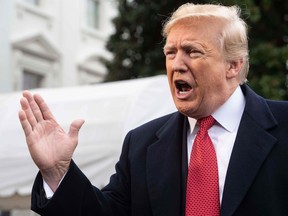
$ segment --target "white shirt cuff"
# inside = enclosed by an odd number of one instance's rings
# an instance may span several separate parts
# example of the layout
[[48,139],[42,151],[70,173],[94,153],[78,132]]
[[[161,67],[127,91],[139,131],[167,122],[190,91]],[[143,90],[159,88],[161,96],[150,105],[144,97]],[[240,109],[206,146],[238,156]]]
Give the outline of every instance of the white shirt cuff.
[[[51,199],[53,197],[54,193],[50,187],[44,179],[43,180],[43,186],[46,196],[47,199]],[[59,186],[66,175],[66,172],[60,181],[58,185],[58,188]]]
[[49,186],[43,178],[43,186],[46,196],[47,199],[53,198],[51,197],[55,194],[54,193],[50,187]]

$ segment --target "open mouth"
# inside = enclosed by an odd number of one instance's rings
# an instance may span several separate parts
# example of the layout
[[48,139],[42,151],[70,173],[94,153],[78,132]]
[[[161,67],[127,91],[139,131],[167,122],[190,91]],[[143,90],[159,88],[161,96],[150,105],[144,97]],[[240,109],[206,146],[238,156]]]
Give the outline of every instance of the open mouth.
[[192,90],[192,86],[190,86],[187,82],[183,81],[177,81],[176,80],[175,85],[177,89],[180,94],[184,94],[190,92]]

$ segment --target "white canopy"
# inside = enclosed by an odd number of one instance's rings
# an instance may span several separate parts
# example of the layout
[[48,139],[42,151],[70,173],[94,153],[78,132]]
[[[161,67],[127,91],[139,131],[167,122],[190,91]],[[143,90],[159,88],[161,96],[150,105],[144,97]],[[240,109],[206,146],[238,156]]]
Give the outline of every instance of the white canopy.
[[[79,144],[74,154],[74,159],[76,163],[92,182],[95,186],[102,187],[108,182],[110,176],[114,171],[114,166],[118,159],[122,144],[123,139],[128,130],[157,117],[173,112],[176,110],[171,97],[166,75],[161,75],[153,77],[131,80],[106,83],[86,86],[44,89],[36,89],[31,92],[41,94],[46,101],[60,124],[67,131],[72,120],[79,118],[85,119],[85,123],[80,131]],[[29,197],[35,176],[38,170],[30,157],[22,129],[18,120],[19,100],[21,96],[21,91],[16,93],[0,94],[0,111],[1,115],[0,124],[0,135],[1,139],[0,148],[0,209],[19,208],[17,207],[29,208],[30,202],[26,200],[24,205],[20,203],[21,198]]]

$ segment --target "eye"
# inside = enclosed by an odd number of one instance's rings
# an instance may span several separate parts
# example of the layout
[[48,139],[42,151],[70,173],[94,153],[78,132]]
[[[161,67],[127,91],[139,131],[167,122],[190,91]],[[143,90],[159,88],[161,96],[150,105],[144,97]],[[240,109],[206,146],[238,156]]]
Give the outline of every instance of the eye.
[[188,53],[190,57],[197,57],[203,55],[203,52],[198,49],[193,49],[195,48],[187,50],[187,55]]
[[164,55],[169,58],[173,58],[176,54],[177,53],[173,50],[164,50]]

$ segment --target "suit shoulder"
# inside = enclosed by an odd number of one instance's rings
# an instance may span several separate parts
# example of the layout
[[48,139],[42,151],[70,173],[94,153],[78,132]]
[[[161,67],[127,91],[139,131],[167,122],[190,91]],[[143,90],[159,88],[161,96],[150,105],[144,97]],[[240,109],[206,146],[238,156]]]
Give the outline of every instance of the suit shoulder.
[[288,101],[272,100],[266,100],[267,103],[269,107],[274,114],[278,114],[277,113],[281,114],[281,116],[287,116],[288,118],[288,111],[287,113],[288,107]]
[[159,117],[141,125],[132,130],[135,132],[138,132],[153,131],[157,130],[163,126],[167,123],[172,121],[177,121],[177,119],[181,119],[185,117],[184,116],[178,112],[173,112],[175,113],[168,114],[164,116]]
[[288,101],[282,101],[270,100],[266,100],[267,103],[270,109],[273,114],[274,118],[277,120],[278,124],[283,125],[285,125],[286,129],[288,126]]

